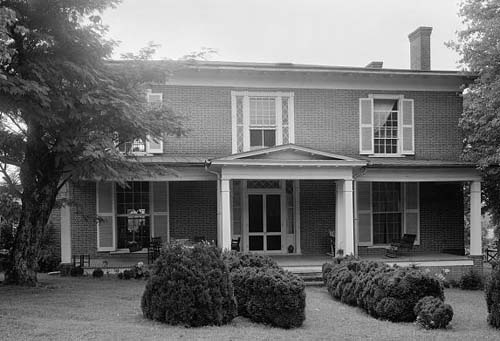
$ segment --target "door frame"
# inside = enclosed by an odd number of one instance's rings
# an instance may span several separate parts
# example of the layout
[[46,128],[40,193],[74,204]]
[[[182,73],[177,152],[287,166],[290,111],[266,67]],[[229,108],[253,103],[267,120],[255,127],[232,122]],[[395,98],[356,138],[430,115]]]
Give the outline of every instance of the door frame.
[[268,194],[280,195],[281,233],[281,249],[279,250],[265,251],[267,250],[259,251],[251,251],[251,252],[269,254],[282,254],[286,253],[286,245],[287,233],[286,229],[287,223],[286,190],[285,181],[280,180],[280,188],[257,189],[253,188],[249,189],[247,187],[247,181],[243,182],[243,206],[242,210],[243,226],[243,252],[250,252],[249,248],[249,234],[248,195],[257,194],[263,195]]

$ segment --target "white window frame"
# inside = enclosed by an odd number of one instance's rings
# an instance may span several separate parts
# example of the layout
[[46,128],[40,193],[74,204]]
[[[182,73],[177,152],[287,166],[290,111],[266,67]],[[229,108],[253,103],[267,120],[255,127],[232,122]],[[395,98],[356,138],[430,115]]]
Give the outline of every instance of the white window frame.
[[[403,157],[406,155],[402,153],[402,100],[404,99],[404,95],[392,94],[369,94],[367,98],[371,98],[374,102],[373,104],[372,117],[372,123],[373,121],[372,129],[373,129],[372,133],[373,153],[370,157]],[[397,141],[397,153],[375,153],[375,100],[381,99],[387,99],[398,100],[398,111],[397,132],[398,136]]]
[[[251,97],[266,97],[275,99],[276,111],[276,133],[275,137],[276,141],[275,145],[278,146],[283,144],[283,131],[282,108],[282,98],[284,97],[288,98],[288,121],[289,143],[295,143],[294,124],[294,93],[292,92],[271,91],[267,92],[255,91],[231,91],[232,111],[232,152],[237,154],[237,146],[238,142],[237,137],[237,122],[236,101],[236,97],[243,97],[243,152],[251,150],[250,145],[250,120],[249,103]],[[262,129],[266,129],[264,126]]]

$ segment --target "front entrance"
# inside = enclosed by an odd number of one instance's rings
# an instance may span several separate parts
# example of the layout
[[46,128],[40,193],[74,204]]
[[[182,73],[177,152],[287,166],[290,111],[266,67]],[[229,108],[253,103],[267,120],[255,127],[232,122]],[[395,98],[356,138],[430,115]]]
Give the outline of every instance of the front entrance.
[[281,194],[260,193],[262,194],[248,194],[248,245],[249,251],[282,251],[282,215]]

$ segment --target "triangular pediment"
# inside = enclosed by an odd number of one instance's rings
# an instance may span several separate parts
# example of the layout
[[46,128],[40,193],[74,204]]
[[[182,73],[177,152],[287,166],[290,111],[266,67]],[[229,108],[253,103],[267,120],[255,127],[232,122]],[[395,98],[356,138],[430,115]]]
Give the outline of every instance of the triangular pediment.
[[317,161],[321,160],[328,161],[360,161],[358,160],[344,156],[300,146],[293,144],[289,144],[256,150],[240,153],[217,159],[219,161],[242,160],[271,160],[294,161]]

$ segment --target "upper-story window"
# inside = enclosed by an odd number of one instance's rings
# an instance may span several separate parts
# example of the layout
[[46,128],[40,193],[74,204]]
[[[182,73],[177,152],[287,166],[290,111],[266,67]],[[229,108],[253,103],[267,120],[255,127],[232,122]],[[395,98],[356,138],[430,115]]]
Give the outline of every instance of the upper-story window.
[[293,107],[294,94],[289,92],[232,92],[232,121],[233,145],[232,147],[233,153],[237,153],[255,149],[259,149],[283,144],[294,143],[294,118]]
[[406,99],[402,96],[396,95],[370,95],[370,97],[360,99],[360,154],[366,154],[376,156],[393,156],[414,155],[414,111],[412,99]]

